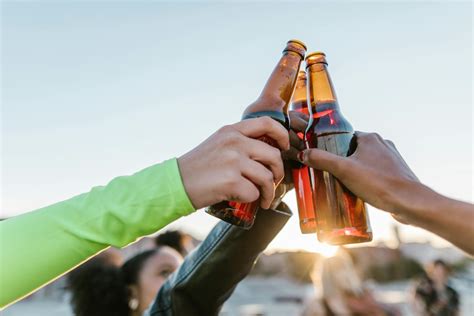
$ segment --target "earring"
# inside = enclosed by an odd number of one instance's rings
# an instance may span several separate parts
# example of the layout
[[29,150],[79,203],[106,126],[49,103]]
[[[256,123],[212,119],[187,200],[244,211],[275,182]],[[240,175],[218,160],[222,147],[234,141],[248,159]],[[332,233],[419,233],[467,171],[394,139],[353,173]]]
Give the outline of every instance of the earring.
[[132,310],[136,310],[138,308],[139,302],[137,298],[133,298],[129,300],[128,304],[130,309]]

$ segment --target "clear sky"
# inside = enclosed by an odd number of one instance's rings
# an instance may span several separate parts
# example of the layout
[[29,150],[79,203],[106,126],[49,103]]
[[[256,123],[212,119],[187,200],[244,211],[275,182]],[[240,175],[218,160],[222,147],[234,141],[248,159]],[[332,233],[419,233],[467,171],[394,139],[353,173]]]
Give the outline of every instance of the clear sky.
[[[2,216],[11,216],[41,207],[89,190],[92,186],[104,184],[116,176],[130,173],[168,158],[181,155],[195,146],[222,125],[238,121],[243,109],[256,98],[277,61],[287,40],[295,37],[306,42],[310,50],[326,51],[330,70],[344,114],[358,130],[375,131],[394,142],[409,164],[422,181],[446,195],[467,201],[473,201],[472,66],[472,2],[340,2],[336,1],[305,3],[193,3],[137,1],[13,2],[2,1],[2,100]],[[272,248],[298,248],[323,251],[313,235],[300,235],[296,214],[272,244]],[[216,221],[202,210],[174,224],[203,237]],[[387,214],[370,208],[375,239],[389,241],[393,238],[391,226],[394,222]],[[406,240],[438,240],[422,230],[404,226],[401,230]],[[290,193],[286,199],[296,212],[294,193]]]

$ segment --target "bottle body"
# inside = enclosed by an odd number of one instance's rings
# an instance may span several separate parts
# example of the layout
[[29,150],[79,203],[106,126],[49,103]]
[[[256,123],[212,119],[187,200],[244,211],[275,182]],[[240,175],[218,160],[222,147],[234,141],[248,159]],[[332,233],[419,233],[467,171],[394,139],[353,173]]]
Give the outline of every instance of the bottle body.
[[304,165],[292,167],[292,175],[295,191],[298,210],[300,231],[304,234],[317,233],[317,228],[316,211],[314,207],[313,189],[311,185],[310,174],[310,168]]
[[[283,55],[276,66],[257,100],[248,106],[244,112],[242,119],[247,119],[268,116],[288,127],[286,113],[295,85],[299,68],[306,51],[306,47],[302,42],[295,40],[290,40],[283,51]],[[245,229],[251,229],[260,203],[260,199],[250,203],[241,203],[233,201],[223,201],[208,207],[206,210],[207,213],[235,225]],[[275,141],[269,137],[264,136],[258,139],[274,147],[278,147]]]
[[[311,187],[309,167],[296,161],[289,162],[290,163],[298,210],[300,231],[304,234],[315,233],[317,232],[317,224],[313,200],[312,187]],[[288,110],[299,112],[309,116],[309,112],[307,100],[306,74],[304,71],[300,71],[298,77],[294,94]],[[304,142],[306,142],[305,133],[300,132],[296,135]]]
[[[365,203],[351,192],[337,179],[331,173],[310,168],[311,185],[314,196],[314,203],[316,207],[318,240],[336,245],[365,242],[372,240],[372,233]],[[349,122],[343,117],[335,103],[319,104],[320,112],[315,112],[308,139],[308,147],[317,148],[342,156],[349,156],[353,151],[353,129]]]
[[[365,242],[372,241],[372,233],[365,203],[350,191],[336,178],[331,173],[310,168],[310,176],[317,222],[317,228],[318,240],[335,245]],[[354,152],[356,145],[353,128],[349,122],[341,113],[332,83],[327,70],[327,64],[324,53],[314,53],[307,56],[308,96],[310,104],[310,123],[306,134],[308,147],[327,151],[340,156],[349,156]]]

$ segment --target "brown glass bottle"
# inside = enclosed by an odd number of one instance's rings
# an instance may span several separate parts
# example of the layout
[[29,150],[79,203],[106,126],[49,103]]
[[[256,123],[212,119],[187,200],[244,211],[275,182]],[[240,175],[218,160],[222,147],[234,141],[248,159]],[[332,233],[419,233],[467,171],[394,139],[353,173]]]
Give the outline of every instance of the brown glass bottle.
[[[311,183],[317,220],[317,234],[320,241],[335,245],[365,242],[372,240],[372,233],[364,201],[357,197],[328,172],[321,171],[310,168]],[[340,110],[335,92],[328,72],[325,54],[321,52],[310,53],[306,58],[306,65],[308,80],[308,95],[311,113],[310,120],[310,126],[306,134],[309,147],[321,149],[342,156],[349,156],[355,149],[352,141],[354,132],[350,123],[345,119]]]
[[[301,163],[295,162],[291,162],[293,182],[294,184],[298,209],[300,229],[303,234],[316,233],[317,225],[313,201],[312,190],[310,180],[309,168]],[[289,108],[290,111],[297,111],[305,114],[309,116],[309,112],[307,100],[307,87],[306,82],[307,80],[305,71],[299,71],[295,89]],[[299,138],[304,141],[306,140],[304,133],[298,133]]]
[[[283,51],[283,55],[274,69],[258,99],[247,107],[243,114],[242,119],[256,118],[263,116],[268,116],[288,127],[286,113],[295,85],[299,68],[306,52],[306,46],[301,42],[297,40],[290,40]],[[242,203],[231,201],[224,201],[213,205],[207,208],[206,212],[232,224],[247,229],[249,229],[253,224],[260,201],[258,200],[251,203]],[[277,145],[273,139],[266,137],[262,137],[261,140],[273,146]]]

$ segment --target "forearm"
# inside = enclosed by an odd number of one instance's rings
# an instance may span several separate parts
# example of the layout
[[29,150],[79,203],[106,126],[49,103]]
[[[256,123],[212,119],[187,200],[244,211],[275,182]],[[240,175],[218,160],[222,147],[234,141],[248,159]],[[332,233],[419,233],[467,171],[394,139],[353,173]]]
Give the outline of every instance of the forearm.
[[109,246],[123,247],[140,237],[154,232],[180,216],[188,214],[193,208],[184,191],[175,159],[143,170],[131,176],[115,178],[107,186],[94,188],[89,192],[70,199],[5,221],[0,224],[1,249],[0,256],[0,307],[7,305],[56,278]]
[[401,198],[404,202],[400,204],[398,216],[404,221],[410,224],[421,227],[442,237],[468,253],[474,256],[474,206],[471,204],[451,199],[441,195],[424,185],[419,184],[410,188],[412,198]]

